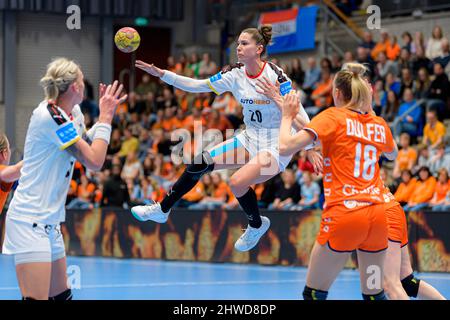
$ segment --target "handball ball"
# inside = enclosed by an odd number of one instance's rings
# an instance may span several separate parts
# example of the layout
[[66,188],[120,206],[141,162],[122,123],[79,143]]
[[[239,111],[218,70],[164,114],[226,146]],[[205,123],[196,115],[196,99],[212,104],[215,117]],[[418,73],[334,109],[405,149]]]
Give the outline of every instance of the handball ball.
[[116,34],[114,40],[116,45],[119,50],[125,53],[130,53],[138,49],[138,48],[140,44],[140,36],[138,32],[133,28],[129,27],[124,27],[119,30]]

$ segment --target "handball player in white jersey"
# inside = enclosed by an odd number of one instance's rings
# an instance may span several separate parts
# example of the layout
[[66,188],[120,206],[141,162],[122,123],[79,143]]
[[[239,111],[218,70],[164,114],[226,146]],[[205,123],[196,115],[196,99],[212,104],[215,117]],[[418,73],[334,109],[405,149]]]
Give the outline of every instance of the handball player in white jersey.
[[17,276],[23,300],[70,300],[73,296],[67,284],[65,248],[60,226],[65,220],[65,203],[73,171],[75,160],[79,161],[90,170],[100,170],[103,165],[110,139],[112,119],[117,105],[128,97],[119,98],[123,87],[116,82],[110,86],[100,85],[99,120],[90,131],[85,132],[84,119],[78,104],[82,102],[84,93],[84,85],[83,74],[78,65],[72,61],[64,58],[58,58],[49,64],[45,76],[40,80],[46,97],[33,112],[26,137],[23,164],[19,185],[10,204],[7,214],[5,238],[3,246],[3,254],[14,255]]
[[[238,251],[247,251],[253,248],[270,226],[269,218],[260,216],[256,195],[251,185],[265,182],[285,169],[292,157],[278,156],[278,140],[281,117],[282,98],[271,90],[277,84],[282,95],[290,93],[292,82],[279,67],[262,59],[272,35],[272,26],[266,25],[259,29],[251,28],[243,30],[238,39],[237,53],[239,61],[237,64],[225,67],[222,71],[208,79],[200,80],[184,77],[138,60],[136,66],[170,85],[185,91],[194,93],[213,92],[219,95],[227,91],[231,92],[235,98],[243,107],[245,130],[232,138],[194,157],[193,164],[189,164],[184,172],[165,198],[161,202],[146,206],[137,206],[132,208],[133,215],[140,221],[150,220],[161,223],[166,222],[172,208],[181,197],[192,189],[203,175],[215,170],[240,168],[231,176],[229,184],[241,207],[248,217],[249,225],[245,232],[234,245]],[[308,155],[318,171],[321,171],[321,155],[310,149]],[[301,107],[298,119],[299,124],[310,121]],[[245,161],[235,159],[236,155]]]

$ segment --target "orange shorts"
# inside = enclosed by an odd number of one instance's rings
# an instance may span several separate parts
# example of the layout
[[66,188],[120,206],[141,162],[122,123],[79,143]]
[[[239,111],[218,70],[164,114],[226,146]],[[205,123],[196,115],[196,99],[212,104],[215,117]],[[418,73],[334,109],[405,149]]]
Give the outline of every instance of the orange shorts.
[[393,206],[386,206],[386,215],[388,227],[388,237],[389,241],[400,243],[402,248],[403,247],[408,244],[408,236],[407,223],[406,216],[400,204]]
[[319,234],[317,238],[318,243],[322,245],[328,244],[330,249],[337,252],[350,252],[357,249],[362,251],[375,253],[387,249],[388,243],[388,234],[386,217],[384,204],[377,204],[363,207],[354,210],[350,210],[343,206],[339,205],[328,208],[323,212],[321,225]]

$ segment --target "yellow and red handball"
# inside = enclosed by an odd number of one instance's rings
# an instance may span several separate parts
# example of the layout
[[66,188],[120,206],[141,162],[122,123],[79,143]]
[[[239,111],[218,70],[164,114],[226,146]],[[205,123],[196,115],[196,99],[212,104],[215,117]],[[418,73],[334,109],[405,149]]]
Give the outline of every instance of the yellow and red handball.
[[119,30],[116,34],[114,40],[116,45],[119,50],[125,53],[129,53],[133,52],[138,49],[141,39],[139,34],[134,28],[128,27],[124,27]]

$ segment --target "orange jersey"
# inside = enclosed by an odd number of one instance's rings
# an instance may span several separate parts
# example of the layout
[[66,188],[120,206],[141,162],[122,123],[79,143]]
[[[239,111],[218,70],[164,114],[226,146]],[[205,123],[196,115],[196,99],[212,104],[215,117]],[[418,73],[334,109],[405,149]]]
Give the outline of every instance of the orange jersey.
[[[0,215],[2,212],[3,208],[5,204],[9,193],[13,185],[13,183],[9,183],[3,182],[0,181]],[[0,171],[1,171],[7,166],[2,165],[0,165]]]
[[386,210],[387,210],[398,205],[400,205],[396,200],[394,196],[389,189],[389,188],[383,185],[384,189],[383,188],[383,193],[385,204],[385,206]]
[[395,146],[391,131],[384,119],[368,114],[363,114],[344,108],[333,107],[324,111],[312,119],[305,129],[314,133],[322,143],[324,163],[324,190],[326,202],[326,208],[339,204],[344,205],[349,209],[357,209],[358,202],[367,204],[378,203],[384,203],[383,195],[379,185],[379,168],[377,164],[381,153],[385,152],[389,153],[393,151]]

